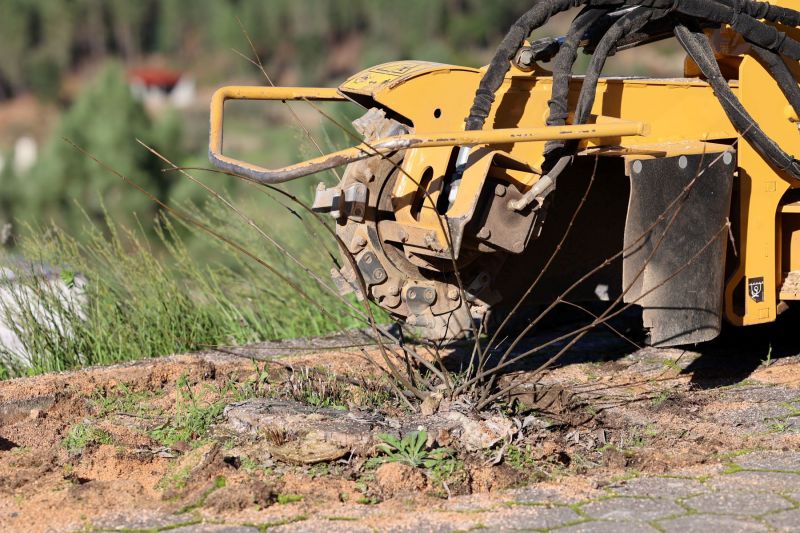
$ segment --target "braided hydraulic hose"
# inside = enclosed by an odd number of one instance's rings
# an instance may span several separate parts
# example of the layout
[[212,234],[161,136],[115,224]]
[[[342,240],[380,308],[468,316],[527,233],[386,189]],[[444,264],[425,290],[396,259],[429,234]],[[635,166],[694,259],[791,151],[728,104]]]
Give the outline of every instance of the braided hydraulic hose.
[[[608,13],[608,9],[598,8],[586,8],[574,19],[566,37],[553,61],[553,73],[551,98],[548,103],[549,107],[549,115],[547,121],[547,126],[558,126],[565,125],[568,117],[568,98],[572,69],[577,57],[578,50],[585,33],[604,15]],[[549,154],[563,147],[563,142],[548,142],[545,148],[545,154]]]
[[[729,25],[751,44],[753,52],[781,87],[795,111],[800,111],[800,89],[782,55],[796,61],[800,60],[800,43],[774,27],[759,20],[791,26],[800,26],[800,11],[755,0],[540,0],[514,24],[499,46],[479,85],[466,124],[466,130],[482,129],[491,109],[496,93],[510,68],[511,60],[530,33],[544,24],[554,15],[574,7],[584,6],[584,10],[576,17],[554,60],[552,93],[549,103],[550,113],[547,122],[551,126],[565,123],[571,73],[580,44],[594,53],[584,81],[573,123],[580,124],[587,120],[594,101],[597,83],[607,57],[618,49],[628,48],[666,37],[672,31],[709,80],[721,104],[739,133],[746,139],[769,161],[777,167],[800,179],[800,162],[787,154],[761,130],[730,89],[723,77],[706,37],[699,31],[703,28]],[[549,188],[553,188],[560,172],[567,167],[577,145],[573,143],[567,145],[551,143],[546,148]],[[680,19],[691,21],[694,31],[687,29]]]
[[788,173],[796,179],[800,179],[800,162],[782,150],[778,144],[764,133],[758,124],[746,110],[730,88],[727,81],[722,75],[712,49],[703,33],[689,30],[684,24],[678,24],[675,29],[675,34],[678,40],[690,56],[698,65],[712,87],[720,103],[737,130],[765,159],[769,161],[779,169]]

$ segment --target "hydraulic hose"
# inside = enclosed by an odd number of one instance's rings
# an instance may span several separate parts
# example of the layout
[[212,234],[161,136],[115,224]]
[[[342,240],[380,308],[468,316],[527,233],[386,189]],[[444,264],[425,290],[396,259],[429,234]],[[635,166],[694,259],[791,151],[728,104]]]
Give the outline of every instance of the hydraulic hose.
[[764,132],[735,96],[721,72],[713,51],[704,34],[692,31],[682,24],[678,24],[675,29],[675,34],[678,40],[709,82],[727,115],[741,136],[747,140],[765,159],[779,169],[788,173],[796,179],[800,179],[800,161],[791,156],[784,151],[769,137]]
[[[510,68],[511,61],[526,38],[554,15],[574,7],[584,6],[583,11],[575,18],[554,59],[552,92],[549,102],[548,125],[566,124],[571,74],[580,46],[592,53],[592,59],[583,83],[574,118],[575,125],[585,123],[593,106],[599,78],[608,56],[617,51],[674,35],[698,64],[714,90],[721,104],[739,133],[775,166],[800,179],[800,164],[768,137],[742,106],[722,76],[710,45],[699,29],[729,25],[752,45],[753,52],[781,87],[795,112],[800,112],[800,88],[782,56],[798,61],[800,57],[800,43],[775,27],[762,21],[800,27],[800,11],[755,0],[540,0],[513,25],[498,47],[478,87],[466,124],[466,130],[481,130],[489,114],[497,92]],[[553,190],[558,176],[568,165],[577,147],[576,143],[548,143],[545,149],[548,186],[547,191]],[[690,31],[680,20],[690,20],[695,31]]]
[[[546,122],[548,126],[556,126],[565,125],[568,117],[568,99],[572,70],[577,57],[578,48],[586,32],[604,15],[608,13],[608,9],[602,8],[587,8],[574,19],[566,37],[553,61],[553,72],[551,98],[548,103],[549,107],[549,115]],[[545,155],[549,154],[563,147],[563,142],[548,142],[545,147]]]

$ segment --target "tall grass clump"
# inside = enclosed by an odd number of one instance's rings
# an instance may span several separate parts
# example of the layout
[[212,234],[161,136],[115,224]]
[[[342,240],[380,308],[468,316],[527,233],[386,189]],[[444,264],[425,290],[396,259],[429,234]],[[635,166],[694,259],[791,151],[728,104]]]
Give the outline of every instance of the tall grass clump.
[[[0,322],[4,322],[19,341],[0,345],[0,376],[9,377],[121,362],[195,350],[222,344],[237,344],[321,334],[355,325],[337,310],[346,304],[309,279],[306,269],[289,260],[286,254],[245,235],[245,230],[214,208],[193,210],[194,217],[204,217],[206,223],[232,239],[236,237],[288,279],[296,282],[312,300],[332,311],[329,315],[321,314],[282,280],[252,261],[225,250],[226,244],[197,233],[187,237],[194,230],[176,225],[164,216],[156,223],[157,243],[149,242],[142,227],[134,229],[118,225],[107,217],[104,225],[90,224],[79,240],[56,227],[26,232],[14,254],[22,259],[5,258],[6,270],[0,281]],[[208,239],[210,243],[208,256],[199,258],[186,245],[191,239]],[[301,250],[304,265],[320,265],[319,249]],[[344,317],[334,325],[330,315]]]

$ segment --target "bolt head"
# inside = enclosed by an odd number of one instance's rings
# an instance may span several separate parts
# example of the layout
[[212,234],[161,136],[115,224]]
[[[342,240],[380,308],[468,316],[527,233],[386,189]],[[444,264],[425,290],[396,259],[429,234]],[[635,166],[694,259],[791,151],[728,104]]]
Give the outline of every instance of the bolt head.
[[723,163],[726,165],[730,165],[733,161],[733,156],[732,152],[728,151],[726,151],[723,155]]
[[417,296],[416,291],[417,290],[411,289],[410,289],[407,294],[407,298],[410,300],[415,300]]
[[529,48],[524,48],[519,51],[518,57],[518,63],[524,66],[528,66],[532,65],[534,58],[533,51]]
[[386,278],[386,271],[381,268],[374,270],[373,275],[374,279],[378,281],[381,281]]
[[501,197],[505,196],[506,192],[506,188],[504,185],[498,184],[495,189],[495,195],[499,197]]
[[429,288],[427,289],[426,289],[424,294],[427,301],[433,301],[435,297],[435,293],[434,289],[430,288]]
[[374,260],[372,255],[369,255],[369,254],[365,256],[364,260],[366,264],[372,264]]

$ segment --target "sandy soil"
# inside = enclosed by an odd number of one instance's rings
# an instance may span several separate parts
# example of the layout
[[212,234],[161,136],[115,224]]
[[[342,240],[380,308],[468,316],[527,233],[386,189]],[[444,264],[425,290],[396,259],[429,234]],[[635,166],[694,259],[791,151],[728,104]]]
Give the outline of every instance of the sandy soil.
[[[534,417],[507,415],[526,424],[515,436],[484,451],[459,453],[459,470],[438,481],[430,472],[397,464],[369,465],[369,451],[314,465],[292,464],[276,459],[274,452],[279,437],[265,430],[254,434],[234,430],[223,412],[216,412],[207,430],[167,444],[157,431],[174,426],[191,405],[228,404],[286,390],[286,374],[274,373],[262,382],[264,363],[222,352],[176,356],[137,363],[0,382],[0,526],[3,530],[56,531],[117,527],[139,516],[190,516],[197,520],[233,520],[238,523],[277,524],[301,517],[356,517],[379,510],[372,527],[398,526],[413,518],[408,509],[447,509],[448,497],[493,499],[512,486],[557,491],[565,500],[596,496],[607,484],[626,476],[650,473],[697,475],[724,467],[727,457],[748,449],[800,449],[800,358],[789,354],[763,364],[744,357],[741,365],[721,365],[718,354],[657,349],[625,350],[601,343],[588,346],[578,357],[551,371],[539,385],[524,387],[515,395],[520,402],[538,408]],[[281,355],[280,361],[295,368],[324,368],[353,378],[372,379],[360,349],[322,342],[306,350],[298,343],[256,346],[242,352],[261,359]],[[404,413],[392,407],[384,416],[403,422]],[[261,383],[262,389],[244,391],[247,384]],[[521,455],[511,456],[509,441]]]

